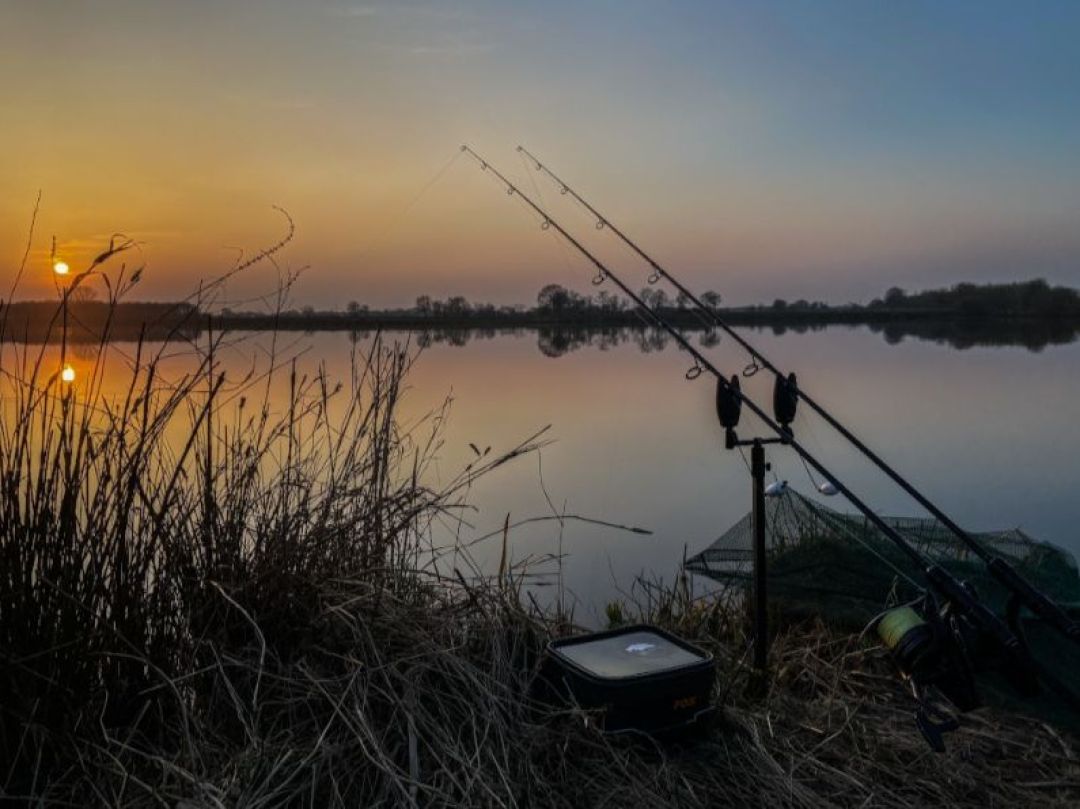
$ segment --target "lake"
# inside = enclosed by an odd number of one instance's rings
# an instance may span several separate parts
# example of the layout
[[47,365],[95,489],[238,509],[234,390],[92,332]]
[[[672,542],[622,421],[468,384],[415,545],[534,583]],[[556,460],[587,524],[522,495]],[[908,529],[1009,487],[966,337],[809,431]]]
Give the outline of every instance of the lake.
[[[631,590],[638,575],[672,581],[684,556],[701,550],[750,509],[750,479],[740,453],[725,450],[713,407],[714,385],[706,376],[687,382],[688,359],[672,345],[642,332],[625,339],[560,340],[527,331],[468,339],[450,334],[432,342],[407,333],[387,333],[383,338],[424,344],[410,377],[400,416],[412,424],[453,398],[432,474],[445,481],[476,457],[471,445],[497,453],[549,425],[550,446],[500,469],[474,485],[465,524],[438,525],[438,542],[465,541],[500,529],[508,513],[511,522],[563,513],[648,529],[647,536],[578,521],[538,521],[510,531],[508,549],[512,561],[561,553],[562,597],[577,604],[577,619],[593,624],[607,601]],[[777,366],[797,372],[800,384],[964,527],[974,530],[1016,527],[1080,554],[1080,499],[1076,491],[1080,453],[1080,342],[1048,346],[1038,352],[1019,347],[958,348],[908,337],[895,343],[865,328],[832,327],[807,332],[750,330],[745,333]],[[803,407],[793,425],[798,438],[880,513],[923,516],[922,510]],[[364,349],[372,338],[343,332],[279,335],[279,357],[295,355],[299,373],[312,373],[323,363],[330,378],[348,382],[351,351]],[[234,334],[216,359],[231,381],[253,369],[265,369],[269,334]],[[768,454],[776,474],[804,494],[820,497],[791,449],[771,446]],[[728,339],[707,349],[717,366],[737,373],[748,360]],[[108,386],[120,390],[129,343],[110,349]],[[501,536],[475,546],[471,552],[490,572],[498,569]],[[762,373],[743,381],[745,390],[764,404],[771,401],[772,376]],[[178,343],[163,373],[177,375],[194,366]],[[92,349],[74,349],[74,365],[91,363]],[[273,384],[272,401],[287,389],[287,371]],[[740,436],[754,435],[754,419],[744,412]],[[534,568],[555,578],[559,566],[550,560]],[[836,509],[853,511],[841,498],[820,498]],[[554,585],[535,590],[546,601],[559,591]]]

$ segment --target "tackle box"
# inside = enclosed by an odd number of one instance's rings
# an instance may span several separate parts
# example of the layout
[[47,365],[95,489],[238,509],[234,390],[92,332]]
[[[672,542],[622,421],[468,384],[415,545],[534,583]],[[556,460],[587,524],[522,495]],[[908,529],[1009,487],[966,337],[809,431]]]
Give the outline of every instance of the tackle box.
[[665,631],[649,625],[633,625],[626,627],[551,641],[548,645],[543,668],[544,681],[557,698],[585,709],[595,710],[599,726],[606,732],[634,731],[657,732],[689,725],[709,710],[715,667],[712,655]]

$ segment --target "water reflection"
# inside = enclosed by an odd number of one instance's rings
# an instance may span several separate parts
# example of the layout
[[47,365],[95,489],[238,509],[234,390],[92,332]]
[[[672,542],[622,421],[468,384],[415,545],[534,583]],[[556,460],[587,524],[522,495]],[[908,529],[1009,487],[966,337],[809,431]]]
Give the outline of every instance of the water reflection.
[[[167,341],[196,341],[205,334],[209,317],[189,304],[125,304],[122,317],[115,319],[107,303],[88,301],[68,305],[65,319],[61,303],[17,303],[0,310],[0,341],[41,344],[65,342],[73,346],[99,346],[102,342]],[[892,346],[908,338],[942,344],[961,350],[977,347],[1017,346],[1037,353],[1050,345],[1068,345],[1080,337],[1080,321],[1050,318],[997,319],[929,316],[841,322],[824,317],[776,316],[764,322],[755,313],[749,323],[745,311],[731,315],[737,328],[774,335],[818,333],[830,329],[863,330],[880,335]],[[574,322],[540,325],[462,325],[459,321],[442,325],[405,327],[419,347],[440,344],[461,348],[475,341],[492,340],[502,336],[535,336],[537,348],[543,356],[558,357],[587,347],[604,351],[623,344],[634,344],[643,354],[665,350],[672,339],[669,334],[643,320],[635,325],[585,324]],[[385,327],[376,323],[359,328],[340,316],[310,320],[298,317],[261,319],[247,327],[235,328],[235,317],[228,330],[235,334],[255,333],[275,326],[277,331],[310,334],[346,331],[354,343],[371,337],[375,332],[401,329],[400,325]],[[721,342],[721,332],[699,319],[679,316],[677,327],[703,348],[713,348]]]
[[[709,383],[683,381],[684,362],[669,337],[655,329],[490,329],[386,332],[385,340],[422,347],[402,403],[402,424],[419,424],[451,396],[453,401],[432,468],[434,485],[475,460],[473,446],[501,451],[548,424],[557,443],[485,480],[471,495],[476,509],[440,528],[439,541],[461,542],[493,532],[500,538],[503,521],[574,513],[654,530],[650,537],[580,523],[537,522],[511,531],[507,550],[512,561],[565,554],[564,564],[546,566],[583,605],[580,618],[631,587],[636,575],[673,577],[684,554],[699,551],[748,511],[749,484],[742,458],[724,449]],[[746,331],[753,344],[785,370],[795,371],[808,390],[963,525],[975,529],[1019,526],[1032,535],[1080,552],[1080,498],[1075,497],[1080,440],[1074,417],[1080,394],[1080,345],[1073,334],[1028,326],[1018,332],[974,333],[922,324],[924,328],[780,325]],[[287,406],[294,355],[298,379],[323,369],[329,381],[350,383],[352,354],[369,348],[374,331],[321,331],[307,337],[301,330],[289,335],[234,331],[216,354],[217,369],[226,376],[229,403],[216,416],[221,427],[238,428],[242,396],[266,388],[267,408],[280,414]],[[874,508],[889,514],[920,516],[919,509],[805,411],[794,423],[801,440]],[[124,396],[134,347],[114,343],[101,349],[105,396]],[[716,332],[699,330],[690,335],[722,369],[742,369],[746,354]],[[198,371],[195,346],[174,343],[159,367],[161,384]],[[805,469],[788,450],[773,448],[769,457],[776,475],[812,495]],[[69,347],[67,358],[78,374],[73,393],[79,397],[99,355],[98,346]],[[744,388],[761,403],[772,395],[769,374],[746,379]],[[481,543],[471,551],[497,570],[502,539]],[[59,367],[59,346],[48,346],[45,368]],[[262,380],[275,355],[279,374]],[[180,423],[175,440],[181,448],[186,433]],[[6,353],[0,369],[11,372]],[[1028,350],[996,350],[1000,344]]]
[[[891,346],[908,339],[930,342],[961,350],[977,347],[1021,347],[1037,353],[1049,346],[1072,344],[1080,335],[1080,325],[1061,321],[1036,321],[1022,320],[991,322],[972,320],[920,320],[844,325],[800,322],[740,327],[754,333],[768,333],[778,337],[788,334],[802,335],[839,329],[880,335]],[[534,328],[423,329],[415,332],[417,344],[424,347],[440,344],[461,348],[474,341],[495,339],[500,336],[535,336],[538,352],[549,357],[559,357],[586,347],[604,351],[623,344],[635,345],[642,353],[664,351],[674,338],[658,327],[617,327],[585,328],[574,326],[542,326]],[[722,334],[717,329],[682,329],[691,333],[691,339],[703,348],[713,348],[721,342]],[[354,339],[367,339],[373,330],[353,331]]]

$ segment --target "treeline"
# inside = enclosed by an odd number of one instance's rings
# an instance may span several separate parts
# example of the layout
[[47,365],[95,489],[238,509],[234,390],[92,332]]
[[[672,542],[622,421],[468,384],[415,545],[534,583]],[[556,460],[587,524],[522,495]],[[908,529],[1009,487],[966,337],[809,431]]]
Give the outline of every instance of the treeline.
[[[720,293],[704,291],[698,299],[731,325],[925,324],[964,321],[983,334],[996,328],[1015,328],[1033,321],[1080,324],[1080,292],[1038,279],[1029,282],[978,285],[964,282],[947,288],[909,293],[896,286],[867,304],[852,303],[833,305],[820,301],[775,299],[772,303],[724,308]],[[463,295],[441,299],[420,295],[413,306],[379,310],[354,300],[342,310],[317,310],[311,306],[270,313],[233,312],[227,308],[212,316],[217,328],[244,330],[454,329],[571,327],[590,328],[638,328],[651,322],[627,297],[603,288],[586,295],[554,283],[542,288],[532,306],[469,302]],[[198,335],[210,316],[187,303],[121,303],[114,306],[98,301],[71,301],[68,307],[68,339],[74,342],[97,341],[107,328],[113,339],[137,339],[141,333],[151,339]],[[60,305],[56,302],[19,302],[0,307],[0,328],[7,339],[24,339],[37,342],[61,340]],[[686,329],[710,329],[710,322],[685,295],[672,296],[662,288],[649,286],[639,291],[640,299],[674,325]]]
[[1051,286],[1043,278],[1026,282],[976,285],[971,283],[961,283],[948,288],[925,291],[910,294],[898,287],[890,288],[883,298],[873,300],[868,308],[872,310],[905,310],[950,312],[969,317],[1048,317],[1053,318],[1080,317],[1080,293],[1075,289],[1062,286]]
[[[821,301],[775,299],[772,303],[737,307],[722,307],[722,295],[711,290],[700,294],[700,302],[734,324],[817,322],[856,323],[884,322],[907,318],[948,317],[995,319],[1036,318],[1080,320],[1080,294],[1073,288],[1049,285],[1043,278],[1027,282],[978,285],[964,282],[948,288],[909,293],[896,286],[867,304],[851,303],[834,305]],[[223,325],[252,326],[308,324],[313,328],[333,328],[350,323],[408,327],[430,324],[444,328],[455,323],[463,327],[494,326],[536,326],[554,323],[605,326],[631,325],[642,322],[642,316],[629,298],[604,290],[585,295],[555,283],[541,289],[533,306],[474,303],[459,295],[441,300],[422,294],[411,308],[378,309],[353,301],[344,310],[318,311],[311,307],[268,315],[222,311]],[[705,322],[686,295],[672,296],[658,287],[646,287],[637,294],[648,306],[679,326]]]
[[205,320],[194,304],[169,302],[122,302],[113,304],[101,301],[81,300],[68,302],[66,307],[59,301],[25,301],[0,304],[0,334],[4,339],[32,343],[68,341],[72,343],[100,342],[104,337],[115,340],[134,340],[143,337],[150,340],[163,340],[195,335]]
[[[486,326],[515,328],[559,324],[586,326],[631,326],[641,324],[642,316],[632,302],[607,290],[600,290],[594,295],[585,295],[556,284],[550,284],[541,289],[533,306],[474,303],[459,295],[442,300],[426,295],[419,296],[412,307],[377,310],[353,300],[342,310],[317,310],[310,306],[271,314],[224,311],[215,319],[225,328],[277,328],[334,329],[373,325],[388,328],[478,328]],[[686,326],[701,325],[702,319],[684,295],[673,299],[662,289],[647,287],[638,293],[642,300],[677,324]],[[721,301],[720,294],[710,291],[700,297],[709,306],[718,309]]]

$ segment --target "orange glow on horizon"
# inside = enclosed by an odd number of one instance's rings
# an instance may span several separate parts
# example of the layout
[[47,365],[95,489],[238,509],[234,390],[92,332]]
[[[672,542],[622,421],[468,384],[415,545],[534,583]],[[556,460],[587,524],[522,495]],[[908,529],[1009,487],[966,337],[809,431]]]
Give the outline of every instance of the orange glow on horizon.
[[[92,265],[118,231],[138,241],[126,260],[148,267],[137,296],[149,300],[180,300],[282,238],[287,226],[271,206],[285,208],[296,222],[296,238],[274,262],[308,268],[292,289],[290,305],[338,308],[351,299],[376,307],[410,306],[418,295],[526,305],[549,282],[591,293],[589,267],[458,150],[465,141],[606,260],[624,262],[625,251],[514,148],[521,143],[691,287],[719,290],[731,305],[784,299],[869,300],[893,285],[919,289],[966,280],[1010,280],[1037,274],[1077,286],[1075,127],[1069,26],[1043,19],[977,36],[969,26],[993,21],[945,13],[929,30],[947,29],[982,62],[950,62],[950,47],[923,54],[919,37],[898,38],[889,54],[870,54],[864,46],[880,30],[859,15],[809,15],[829,36],[803,33],[799,48],[758,4],[691,4],[677,15],[654,3],[620,16],[622,38],[598,36],[607,14],[592,4],[556,4],[556,9],[497,3],[485,13],[458,3],[273,3],[151,4],[117,0],[109,12],[84,4],[6,3],[0,60],[7,83],[0,107],[0,148],[8,155],[0,204],[0,246],[17,258],[41,192],[30,267],[14,295],[27,301],[48,299],[56,282]],[[231,280],[216,305],[240,309],[277,289],[279,269],[262,261]],[[650,271],[632,259],[624,272],[636,287]],[[1041,58],[987,46],[999,36]],[[50,234],[64,234],[61,263],[47,246]],[[900,68],[917,58],[931,60],[918,72]],[[653,45],[641,52],[627,45],[638,36]],[[706,30],[735,47],[718,47]]]

